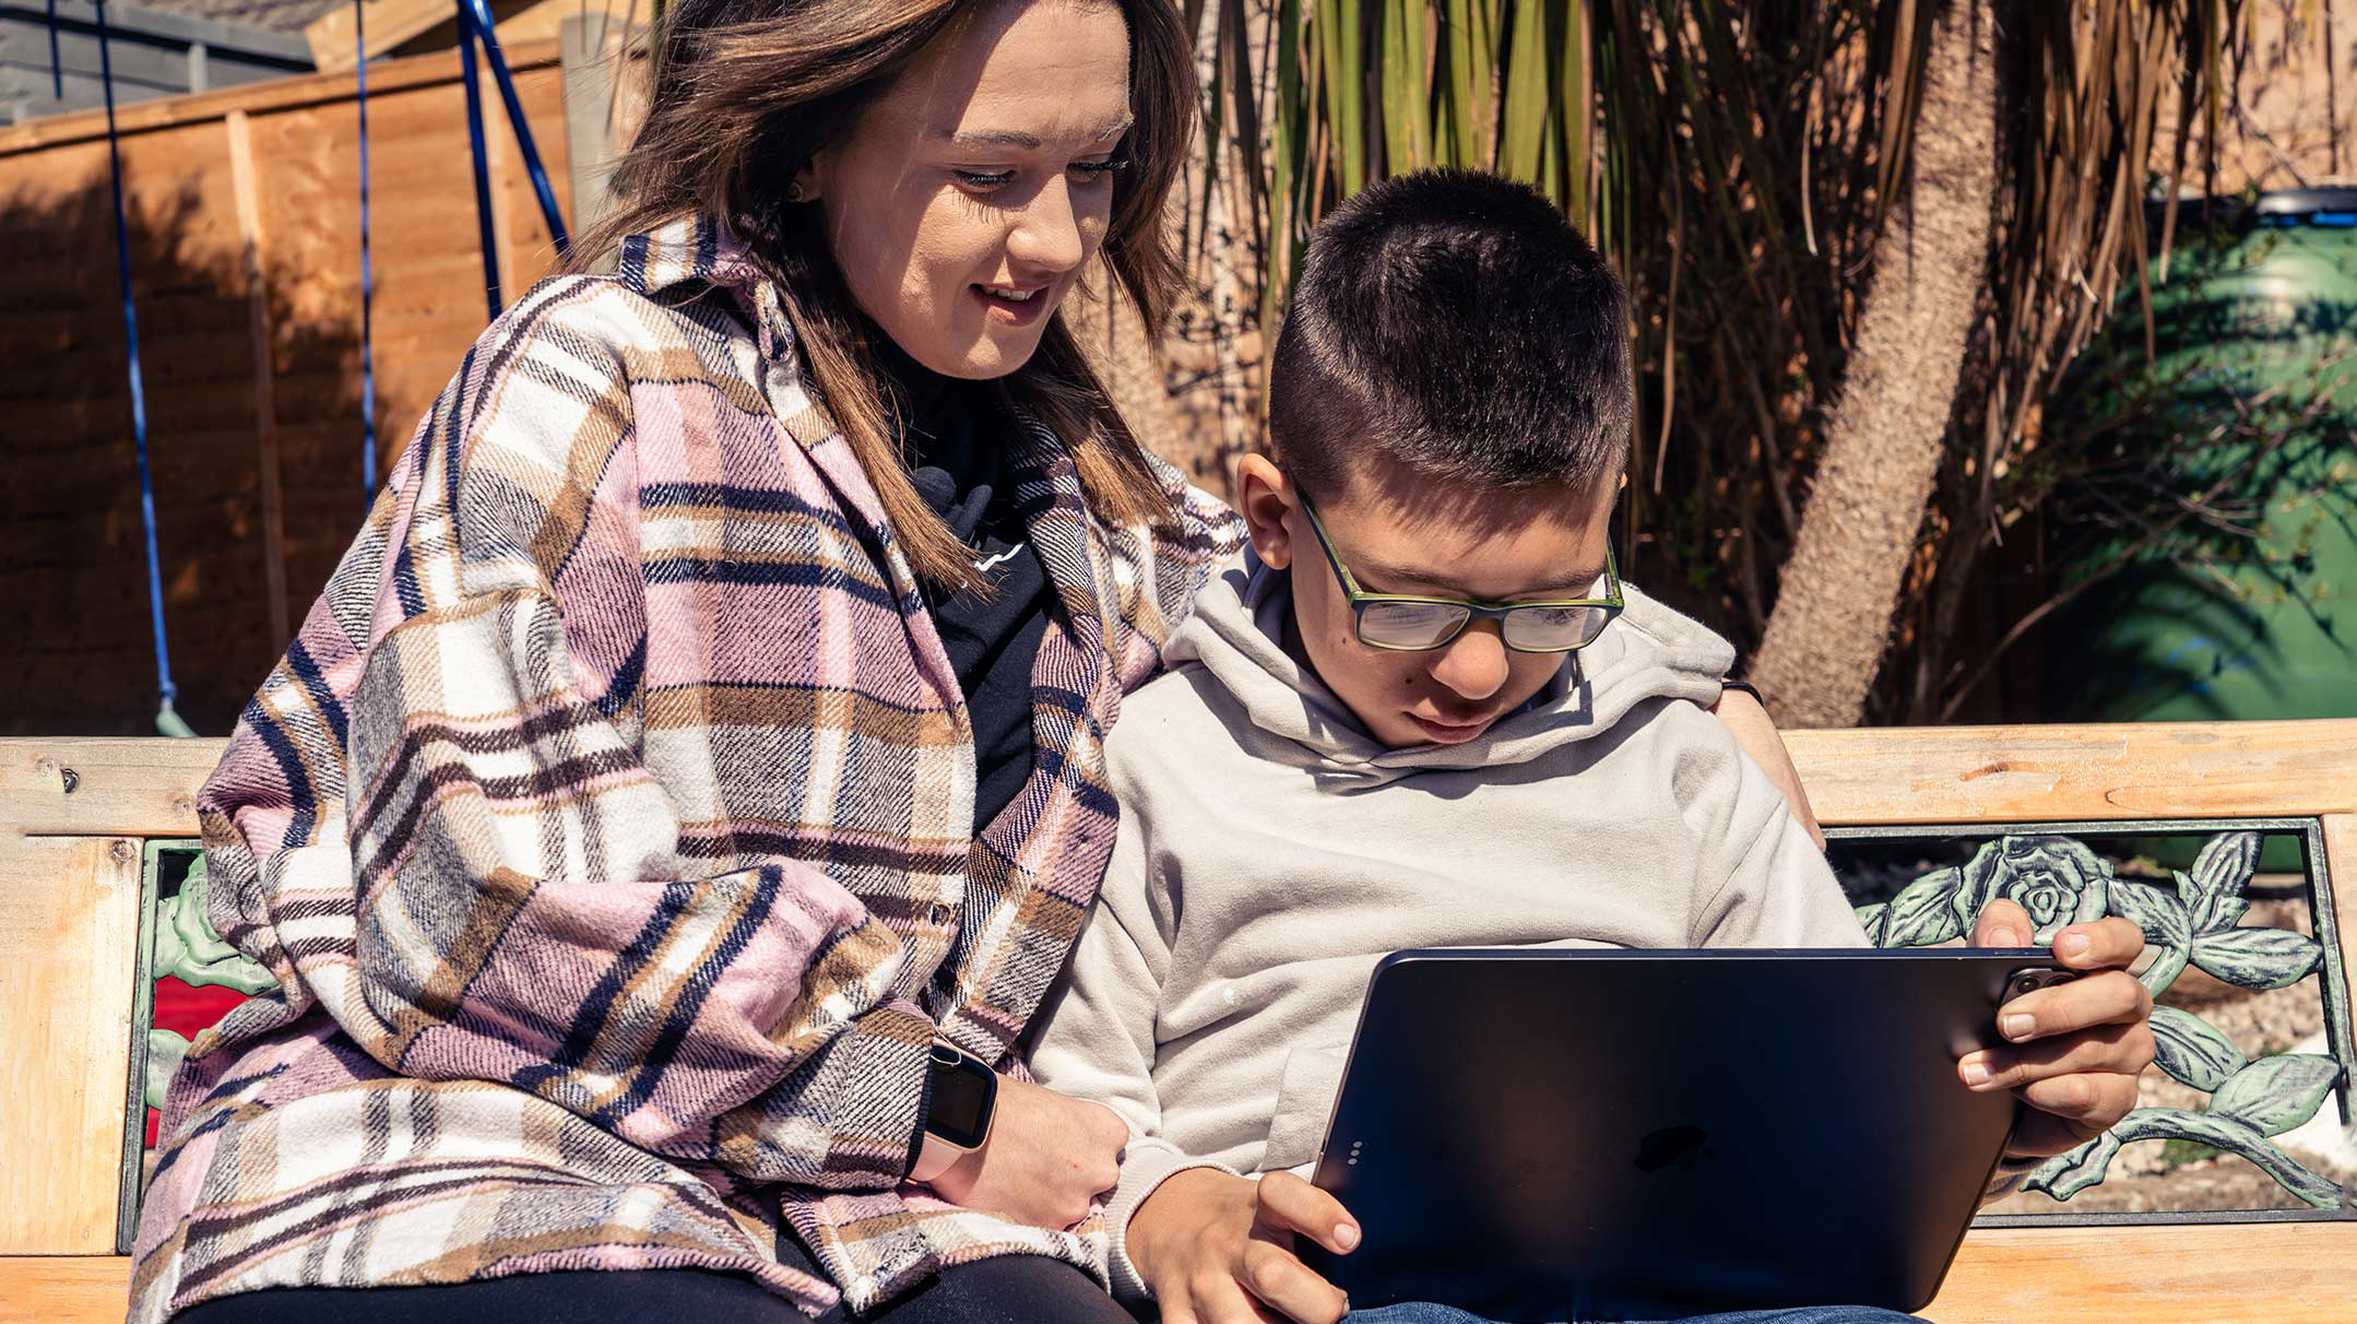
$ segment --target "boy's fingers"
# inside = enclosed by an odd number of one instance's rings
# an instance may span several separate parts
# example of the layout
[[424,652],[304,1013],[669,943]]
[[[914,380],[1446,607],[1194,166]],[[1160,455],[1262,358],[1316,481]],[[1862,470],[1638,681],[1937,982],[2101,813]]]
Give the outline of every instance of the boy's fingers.
[[1259,1222],[1270,1229],[1297,1233],[1310,1238],[1334,1253],[1347,1254],[1359,1244],[1360,1228],[1336,1197],[1291,1173],[1279,1171],[1262,1177],[1258,1193]]
[[2151,996],[2142,983],[2124,971],[2115,969],[2093,974],[2033,992],[2005,1003],[1995,1014],[1999,1031],[2007,1040],[2017,1043],[2075,1033],[2101,1026],[2150,1021]]
[[2045,1117],[2065,1135],[2071,1137],[2065,1147],[2083,1142],[2120,1121],[2137,1103],[2138,1085],[2135,1078],[2111,1073],[2080,1073],[2035,1082],[2016,1093],[2033,1111],[2023,1115],[2016,1133]]
[[2143,951],[2145,941],[2142,929],[2132,921],[2115,916],[2088,923],[2065,927],[2056,933],[2052,948],[2056,957],[2067,967],[2078,970],[2123,969],[2132,964]]
[[1246,1242],[1242,1279],[1243,1287],[1262,1304],[1297,1324],[1338,1324],[1348,1307],[1345,1296],[1291,1253],[1269,1241],[1253,1238]]
[[2151,1062],[2155,1044],[2149,1025],[2141,1021],[2101,1026],[2079,1033],[1973,1052],[1958,1060],[1959,1077],[1971,1088],[1979,1093],[2018,1089],[2040,1080],[2091,1072],[2136,1076]]
[[2002,899],[1990,902],[1978,916],[1973,930],[1972,945],[1985,948],[2026,947],[2033,945],[2035,928],[2024,908],[2016,902]]
[[2135,1082],[2127,1077],[2070,1077],[2071,1082],[2087,1080],[2101,1082],[2089,1094],[2076,1096],[2073,1107],[2083,1106],[2093,1110],[2083,1116],[2072,1116],[2044,1109],[2033,1101],[2019,1115],[2007,1148],[2014,1156],[2048,1156],[2066,1152],[2101,1134],[2135,1106]]

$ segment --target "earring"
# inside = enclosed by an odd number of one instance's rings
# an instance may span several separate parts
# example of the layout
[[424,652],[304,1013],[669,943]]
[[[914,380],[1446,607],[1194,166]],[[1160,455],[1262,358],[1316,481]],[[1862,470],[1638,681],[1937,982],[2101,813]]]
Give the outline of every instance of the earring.
[[809,200],[808,191],[800,180],[790,182],[786,195],[788,201],[795,203],[802,203]]

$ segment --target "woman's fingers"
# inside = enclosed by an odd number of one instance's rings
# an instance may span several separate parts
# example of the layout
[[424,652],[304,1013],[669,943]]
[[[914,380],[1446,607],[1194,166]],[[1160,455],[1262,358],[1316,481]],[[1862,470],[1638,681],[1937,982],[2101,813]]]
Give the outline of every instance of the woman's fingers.
[[1264,1175],[1258,1186],[1258,1223],[1271,1231],[1292,1233],[1308,1237],[1336,1254],[1347,1254],[1359,1244],[1360,1228],[1336,1197],[1291,1173],[1281,1171]]
[[2087,1073],[2114,1074],[2134,1078],[2153,1060],[2154,1041],[2148,1022],[2132,1021],[2102,1025],[2076,1034],[2036,1040],[2023,1045],[1994,1048],[1968,1054],[1957,1063],[1961,1079],[1978,1093],[2020,1089],[2039,1081]]
[[2081,1032],[2103,1026],[2150,1021],[2151,996],[2141,983],[2123,970],[2112,969],[2035,991],[2005,1003],[1996,1013],[2000,1034],[2016,1044]]

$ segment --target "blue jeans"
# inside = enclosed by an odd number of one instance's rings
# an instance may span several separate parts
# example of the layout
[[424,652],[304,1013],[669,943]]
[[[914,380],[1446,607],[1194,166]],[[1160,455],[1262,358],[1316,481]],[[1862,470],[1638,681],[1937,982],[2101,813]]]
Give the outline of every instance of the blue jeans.
[[[1727,1313],[1691,1317],[1661,1324],[1908,1324],[1919,1317],[1878,1308],[1850,1306],[1828,1306]],[[1449,1306],[1423,1302],[1409,1302],[1363,1311],[1354,1311],[1346,1317],[1345,1324],[1490,1324],[1483,1317]]]

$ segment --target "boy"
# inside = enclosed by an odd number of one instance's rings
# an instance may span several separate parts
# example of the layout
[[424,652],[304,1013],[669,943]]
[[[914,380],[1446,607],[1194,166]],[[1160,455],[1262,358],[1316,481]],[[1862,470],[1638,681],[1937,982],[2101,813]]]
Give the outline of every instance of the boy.
[[[1243,459],[1236,488],[1256,559],[1212,581],[1165,653],[1171,672],[1128,699],[1107,751],[1124,816],[1101,895],[1031,1061],[1043,1085],[1110,1105],[1133,1130],[1108,1215],[1117,1292],[1158,1298],[1163,1320],[1336,1319],[1347,1303],[1289,1251],[1296,1233],[1343,1253],[1358,1239],[1347,1210],[1290,1172],[1314,1161],[1371,967],[1389,951],[1418,946],[1856,946],[1866,939],[1823,858],[1766,779],[1707,712],[1733,659],[1726,642],[1618,580],[1607,535],[1632,408],[1623,293],[1610,271],[1553,207],[1520,185],[1464,172],[1426,172],[1364,190],[1320,226],[1270,367],[1272,458]],[[2102,982],[2111,1001],[2078,1016],[2133,1020],[2139,996]],[[2103,931],[2104,958],[2126,964],[2117,927]],[[2130,1073],[2140,1068],[2131,1049],[2102,1064]]]

